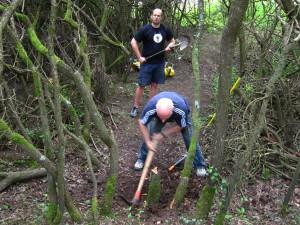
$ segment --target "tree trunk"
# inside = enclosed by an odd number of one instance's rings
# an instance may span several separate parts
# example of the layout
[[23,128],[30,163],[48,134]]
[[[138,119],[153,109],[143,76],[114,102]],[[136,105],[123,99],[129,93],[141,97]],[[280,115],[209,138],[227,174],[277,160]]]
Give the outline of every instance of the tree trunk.
[[[196,147],[199,140],[199,136],[201,127],[200,108],[201,104],[200,103],[200,93],[201,89],[200,76],[200,62],[199,64],[200,56],[200,44],[202,39],[203,31],[204,18],[201,16],[199,16],[199,27],[196,35],[196,39],[194,41],[192,55],[192,61],[194,80],[194,97],[195,97],[193,110],[192,111],[192,115],[193,133],[190,145],[188,150],[188,154],[185,161],[184,168],[181,174],[181,178],[171,205],[173,206],[173,204],[177,205],[182,202],[185,195],[187,191],[187,187],[190,175],[193,168],[193,162],[195,157]],[[204,9],[202,4],[199,4],[199,11],[203,11]],[[202,15],[202,13],[199,14]]]
[[[218,174],[222,170],[224,154],[224,142],[226,137],[226,133],[228,125],[229,92],[232,69],[233,60],[234,56],[234,49],[236,41],[249,1],[250,0],[235,0],[231,5],[229,14],[228,23],[223,32],[221,41],[221,45],[219,63],[218,69],[219,73],[218,91],[217,98],[216,120],[215,143],[214,151],[212,154],[212,166],[216,169]],[[204,193],[201,193],[198,204],[201,205],[205,205],[205,202],[209,203],[213,203],[213,200],[207,198],[205,196],[211,197],[213,199],[214,195],[215,184],[213,180],[209,179],[209,181],[205,188],[205,189],[209,191],[210,195],[204,195]],[[212,205],[208,205],[198,211],[198,218],[205,219],[208,215],[210,211]]]
[[51,0],[50,24],[48,29],[49,37],[48,43],[49,47],[49,57],[53,81],[54,93],[54,107],[55,107],[54,111],[55,123],[57,131],[58,139],[58,143],[57,150],[58,148],[57,159],[57,179],[58,201],[59,209],[55,218],[53,221],[53,224],[60,224],[62,220],[65,209],[65,201],[64,203],[65,195],[64,197],[65,191],[65,183],[64,176],[65,168],[64,170],[65,164],[65,139],[63,130],[63,126],[61,110],[60,87],[54,50],[55,29],[56,16],[57,8],[57,4],[56,0]]

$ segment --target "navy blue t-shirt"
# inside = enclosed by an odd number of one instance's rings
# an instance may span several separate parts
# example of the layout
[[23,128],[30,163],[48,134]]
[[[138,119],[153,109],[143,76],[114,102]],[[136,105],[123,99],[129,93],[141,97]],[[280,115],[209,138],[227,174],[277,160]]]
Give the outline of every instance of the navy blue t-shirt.
[[156,105],[159,99],[163,98],[167,98],[171,99],[174,105],[174,108],[173,113],[169,119],[165,122],[176,122],[179,127],[185,128],[189,122],[188,117],[188,116],[190,112],[190,108],[187,101],[184,97],[179,94],[175,92],[160,92],[160,93],[152,97],[148,102],[144,108],[142,113],[140,117],[140,121],[145,125],[146,125],[151,121],[153,117],[157,117],[158,118],[156,111]]
[[[138,42],[142,42],[143,44],[142,56],[147,57],[165,49],[165,42],[169,40],[170,42],[173,37],[172,31],[166,27],[162,24],[157,28],[154,28],[151,24],[147,24],[140,29],[138,31],[134,36],[134,39]],[[163,51],[162,53],[152,57],[147,60],[146,63],[155,64],[164,62],[164,58],[165,54]]]

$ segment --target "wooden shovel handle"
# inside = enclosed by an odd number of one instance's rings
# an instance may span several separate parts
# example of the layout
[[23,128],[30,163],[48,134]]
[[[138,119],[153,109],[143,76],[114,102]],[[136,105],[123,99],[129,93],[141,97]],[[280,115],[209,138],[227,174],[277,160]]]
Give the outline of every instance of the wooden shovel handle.
[[[149,150],[147,154],[146,160],[144,165],[143,169],[138,186],[134,196],[134,199],[135,201],[140,199],[142,188],[143,186],[150,167],[154,156],[154,151],[150,150]],[[153,143],[156,148],[157,143],[155,141],[154,143]]]

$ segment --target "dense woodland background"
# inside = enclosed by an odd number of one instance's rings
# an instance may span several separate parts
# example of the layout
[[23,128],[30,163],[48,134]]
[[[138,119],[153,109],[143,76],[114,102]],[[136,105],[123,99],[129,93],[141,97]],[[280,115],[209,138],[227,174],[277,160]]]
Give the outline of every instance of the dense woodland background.
[[[147,219],[156,217],[157,221],[148,224],[261,224],[292,224],[300,224],[300,199],[299,179],[300,167],[300,77],[299,73],[300,51],[300,2],[296,0],[251,1],[247,0],[197,0],[193,1],[157,0],[130,1],[126,0],[75,0],[47,1],[1,0],[0,43],[0,116],[0,224],[91,224],[147,224]],[[164,10],[164,23],[173,30],[175,37],[185,34],[191,38],[190,49],[185,52],[185,60],[190,63],[192,78],[189,89],[193,90],[193,122],[194,128],[193,143],[200,139],[205,129],[209,134],[209,176],[203,183],[195,201],[187,203],[185,197],[191,185],[194,144],[190,147],[188,156],[176,183],[176,190],[169,205],[168,218],[160,218],[149,209],[159,203],[159,182],[155,182],[155,174],[149,186],[148,205],[131,208],[119,204],[118,193],[119,177],[124,171],[119,162],[125,160],[120,147],[121,140],[114,135],[119,131],[115,122],[125,124],[134,123],[126,113],[120,120],[112,112],[112,96],[121,96],[127,93],[126,100],[118,103],[126,110],[130,108],[134,89],[123,91],[131,82],[133,56],[129,43],[135,31],[148,22],[151,10],[158,6]],[[26,209],[21,205],[13,205],[13,199],[21,197],[13,193],[13,188],[29,180],[25,185],[41,178],[45,178],[35,185],[41,185],[43,200],[37,204],[33,193],[26,193],[32,196],[31,209]],[[83,173],[89,178],[90,194],[77,198],[71,193],[78,187],[69,181],[75,179],[68,169],[69,163],[76,165],[78,159],[88,170]],[[276,198],[277,212],[266,219],[257,214],[258,219],[247,215],[247,207],[255,201],[270,201],[271,197]],[[258,183],[262,189],[273,182],[287,184],[280,196],[270,193],[270,199],[262,199],[259,190],[250,202],[249,196],[243,196],[243,190]],[[217,68],[214,74],[201,69],[203,65],[203,46],[213,49],[206,41],[219,36],[218,56],[214,58]],[[203,98],[203,89],[200,81],[203,76],[209,76],[212,95],[209,102]],[[229,204],[239,195],[240,206]],[[184,214],[183,208],[193,208],[193,214]],[[180,222],[170,211],[181,212]],[[97,174],[100,170],[102,175],[100,183]],[[76,176],[84,172],[78,167]],[[126,208],[126,214],[119,213]],[[3,201],[11,197],[11,202]]]

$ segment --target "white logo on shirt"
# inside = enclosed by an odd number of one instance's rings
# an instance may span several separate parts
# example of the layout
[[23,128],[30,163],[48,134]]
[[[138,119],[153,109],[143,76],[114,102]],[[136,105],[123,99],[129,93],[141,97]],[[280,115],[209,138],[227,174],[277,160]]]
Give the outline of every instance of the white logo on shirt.
[[160,43],[161,42],[163,38],[161,34],[159,32],[157,35],[156,33],[153,37],[153,41],[156,43]]

